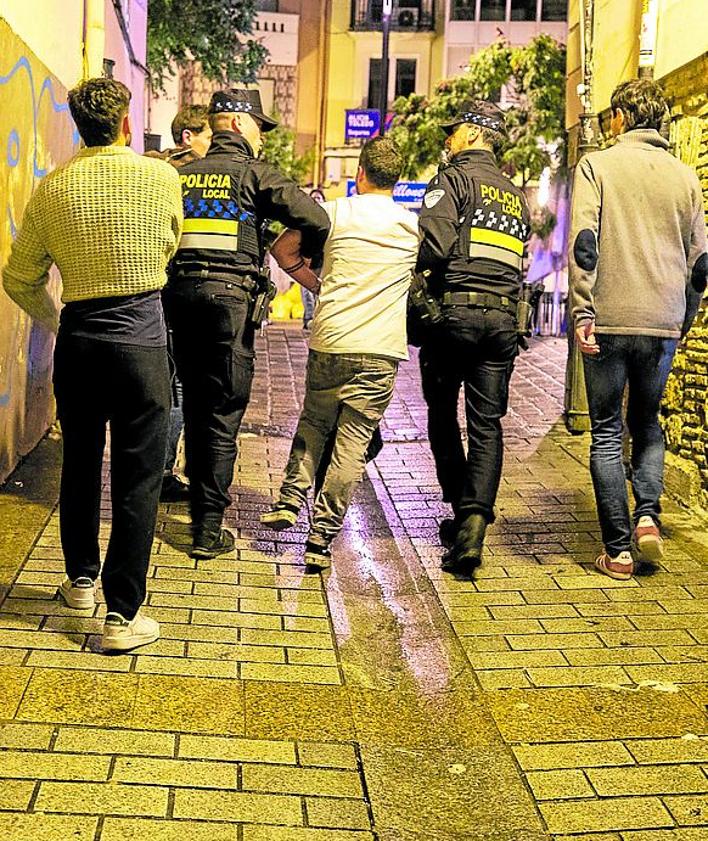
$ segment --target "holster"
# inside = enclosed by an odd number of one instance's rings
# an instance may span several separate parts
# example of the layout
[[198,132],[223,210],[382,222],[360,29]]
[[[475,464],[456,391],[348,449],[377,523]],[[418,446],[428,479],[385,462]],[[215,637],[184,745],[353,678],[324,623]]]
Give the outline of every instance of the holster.
[[268,316],[270,303],[277,294],[277,289],[267,274],[259,274],[257,280],[257,284],[253,300],[253,306],[251,316],[251,322],[258,329]]
[[544,286],[542,282],[532,283],[523,282],[522,284],[516,310],[517,331],[519,339],[519,344],[525,349],[529,348],[526,339],[532,335],[532,324],[534,315],[538,306],[539,301],[544,291]]
[[430,292],[427,281],[430,273],[426,271],[421,273],[414,273],[411,283],[408,300],[407,321],[408,343],[415,346],[420,346],[436,325],[442,322],[443,318],[440,301]]

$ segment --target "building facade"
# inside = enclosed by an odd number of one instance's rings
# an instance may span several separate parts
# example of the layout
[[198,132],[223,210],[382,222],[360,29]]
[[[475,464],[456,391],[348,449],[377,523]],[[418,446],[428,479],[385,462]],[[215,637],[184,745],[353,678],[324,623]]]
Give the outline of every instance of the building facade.
[[[708,30],[705,24],[705,3],[701,0],[646,0],[642,3],[628,3],[623,0],[570,0],[569,25],[566,123],[569,135],[570,163],[576,162],[581,134],[581,114],[585,111],[600,117],[593,131],[599,131],[598,141],[607,142],[601,131],[608,123],[611,92],[620,82],[637,77],[640,70],[640,45],[642,52],[643,73],[651,75],[664,86],[671,105],[670,137],[674,153],[682,160],[696,169],[703,185],[705,205],[708,209]],[[708,508],[708,317],[705,304],[691,332],[677,353],[665,400],[663,419],[669,450],[666,475],[667,487],[685,503]],[[581,44],[583,3],[586,11],[585,42]],[[577,89],[589,81],[589,90]]]
[[[431,96],[441,79],[463,73],[472,53],[504,37],[513,45],[522,45],[540,33],[546,33],[565,43],[567,30],[565,0],[394,0],[391,24],[387,101],[390,106],[397,97],[414,93]],[[348,109],[377,109],[380,98],[382,37],[381,28],[382,0],[333,0],[327,20],[326,81],[322,94],[324,112],[318,150],[321,183],[337,194],[343,192],[346,180],[355,174],[360,142],[345,142],[345,114]]]
[[[79,141],[66,101],[67,91],[83,78],[109,73],[127,84],[132,91],[131,113],[135,148],[141,152],[144,121],[147,0],[91,0],[61,3],[51,0],[4,0],[0,5],[0,137],[7,138],[7,154],[0,159],[0,266],[4,265],[28,200],[41,177],[77,152]],[[12,471],[19,459],[33,448],[55,418],[51,382],[53,337],[32,322],[5,294],[0,286],[0,483]],[[54,273],[49,286],[55,296],[60,294],[60,280]]]

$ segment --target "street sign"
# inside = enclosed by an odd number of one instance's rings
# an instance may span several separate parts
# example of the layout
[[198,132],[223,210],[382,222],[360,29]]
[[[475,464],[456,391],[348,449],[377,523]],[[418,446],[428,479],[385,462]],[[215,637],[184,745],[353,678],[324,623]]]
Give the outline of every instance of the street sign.
[[361,109],[347,109],[345,120],[345,140],[356,139],[369,139],[379,134],[380,128],[380,115],[377,110]]
[[[394,188],[393,193],[393,200],[405,206],[410,209],[420,209],[427,186],[427,182],[421,182],[399,181]],[[355,183],[354,179],[347,179],[347,197],[352,196],[356,194]]]

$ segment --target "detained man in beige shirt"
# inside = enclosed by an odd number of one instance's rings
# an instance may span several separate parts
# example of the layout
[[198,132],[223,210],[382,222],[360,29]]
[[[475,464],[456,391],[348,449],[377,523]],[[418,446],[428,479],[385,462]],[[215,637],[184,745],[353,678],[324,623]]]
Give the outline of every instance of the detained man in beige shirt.
[[[334,432],[334,446],[321,491],[316,495],[310,531],[305,548],[305,564],[310,572],[330,566],[330,544],[340,531],[352,495],[364,469],[366,448],[391,399],[400,359],[407,359],[406,324],[407,295],[419,245],[417,216],[393,202],[392,191],[400,175],[403,161],[391,140],[379,137],[363,146],[356,179],[357,195],[323,204],[332,224],[324,250],[321,287],[312,325],[304,403],[277,503],[260,519],[263,524],[278,531],[293,525],[314,481],[327,439]],[[321,284],[299,253],[299,233],[287,230],[273,246],[272,254],[284,270],[305,287],[316,290]]]

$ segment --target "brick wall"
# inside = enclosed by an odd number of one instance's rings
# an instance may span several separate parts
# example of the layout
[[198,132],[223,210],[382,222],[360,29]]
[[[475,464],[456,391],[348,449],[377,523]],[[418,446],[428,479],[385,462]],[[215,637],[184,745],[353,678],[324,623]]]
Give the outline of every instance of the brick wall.
[[[662,416],[669,449],[666,478],[668,490],[688,504],[708,508],[708,308],[705,302],[686,341],[679,348],[668,384]],[[678,157],[696,169],[703,186],[704,206],[708,212],[708,95],[705,89],[705,80],[708,76],[708,53],[661,80],[672,103],[671,139]]]

